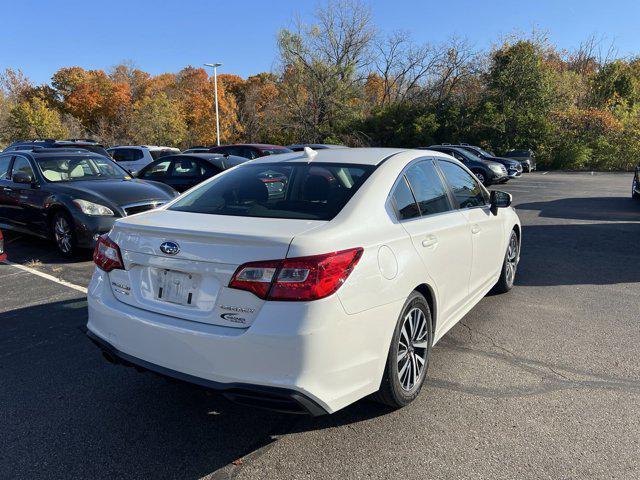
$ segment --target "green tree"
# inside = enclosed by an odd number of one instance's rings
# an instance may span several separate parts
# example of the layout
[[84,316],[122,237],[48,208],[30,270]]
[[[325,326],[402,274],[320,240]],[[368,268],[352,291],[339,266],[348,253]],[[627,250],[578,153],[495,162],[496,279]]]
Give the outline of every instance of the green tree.
[[4,134],[7,142],[19,139],[38,138],[63,138],[67,136],[68,132],[63,124],[61,116],[59,112],[49,107],[44,99],[35,96],[28,100],[23,101],[14,105],[9,114],[6,127]]
[[132,125],[134,141],[140,144],[153,144],[171,146],[179,146],[185,137],[187,132],[187,127],[180,111],[180,107],[176,103],[171,101],[163,91],[155,95],[143,98],[136,106],[133,115]]
[[485,105],[479,113],[490,116],[483,119],[491,145],[498,150],[505,150],[509,148],[537,148],[546,141],[551,130],[549,119],[553,106],[553,95],[551,71],[545,62],[541,45],[531,41],[521,40],[512,45],[507,44],[492,54],[490,67],[487,77],[487,91]]

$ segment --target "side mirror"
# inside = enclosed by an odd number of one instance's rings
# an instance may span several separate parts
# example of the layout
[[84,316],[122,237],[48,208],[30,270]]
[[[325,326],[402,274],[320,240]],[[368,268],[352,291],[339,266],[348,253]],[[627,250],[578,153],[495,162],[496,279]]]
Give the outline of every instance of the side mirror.
[[512,195],[506,192],[500,191],[491,191],[490,198],[490,202],[491,212],[496,216],[499,208],[506,208],[510,206],[512,202]]
[[16,172],[12,175],[12,180],[14,183],[25,184],[32,184],[33,182],[33,178],[31,174],[25,172],[20,171]]

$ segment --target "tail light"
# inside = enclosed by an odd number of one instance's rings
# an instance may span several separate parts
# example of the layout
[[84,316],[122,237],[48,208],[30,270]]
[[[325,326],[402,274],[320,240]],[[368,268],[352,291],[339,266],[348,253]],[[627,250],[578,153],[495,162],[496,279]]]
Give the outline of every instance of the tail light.
[[117,269],[124,269],[124,265],[119,247],[107,234],[99,236],[94,251],[93,259],[97,267],[107,272]]
[[361,247],[320,255],[285,259],[281,260],[252,262],[241,265],[234,274],[228,287],[252,292],[258,297],[266,300],[305,301],[321,299],[335,293],[346,280],[364,252]]

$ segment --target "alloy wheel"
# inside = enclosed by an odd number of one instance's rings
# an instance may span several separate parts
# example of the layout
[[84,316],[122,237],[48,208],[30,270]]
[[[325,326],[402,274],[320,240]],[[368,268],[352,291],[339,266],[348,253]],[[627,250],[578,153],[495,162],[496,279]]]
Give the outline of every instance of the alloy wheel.
[[518,259],[518,248],[519,248],[517,236],[514,231],[510,237],[509,246],[507,251],[506,266],[506,279],[509,285],[513,284],[515,277],[517,267]]
[[405,315],[400,333],[397,360],[397,371],[398,379],[403,390],[410,391],[420,383],[426,367],[426,359],[428,347],[428,324],[425,314],[420,308],[414,307]]
[[55,238],[58,246],[63,253],[68,254],[72,249],[72,233],[71,228],[67,220],[63,216],[59,216],[56,220],[54,227]]

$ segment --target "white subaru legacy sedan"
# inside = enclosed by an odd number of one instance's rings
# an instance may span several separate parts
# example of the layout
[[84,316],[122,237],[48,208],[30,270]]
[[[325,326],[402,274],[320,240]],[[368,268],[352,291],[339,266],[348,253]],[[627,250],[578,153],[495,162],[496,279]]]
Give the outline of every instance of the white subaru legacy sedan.
[[93,257],[97,266],[89,288],[88,336],[101,348],[107,360],[213,388],[239,403],[291,412],[318,414],[332,413],[369,394],[392,407],[403,407],[415,399],[424,384],[432,346],[489,291],[506,292],[512,288],[520,254],[521,226],[507,192],[488,192],[469,170],[447,154],[425,150],[387,149],[332,149],[270,156],[240,165],[210,179],[157,210],[119,219],[109,234],[100,238]]

